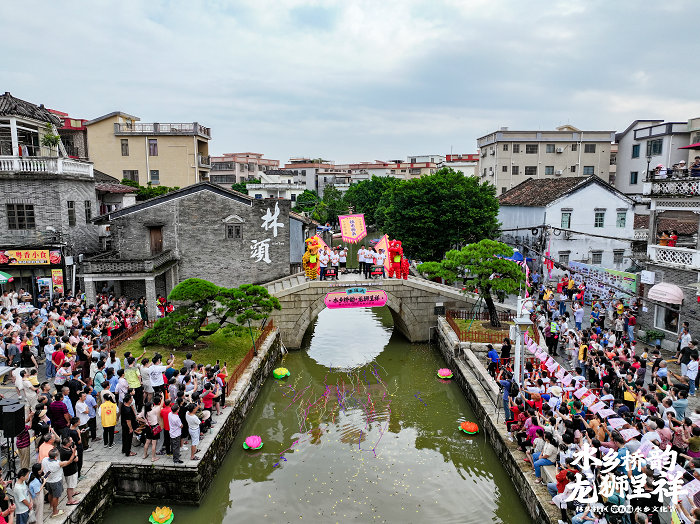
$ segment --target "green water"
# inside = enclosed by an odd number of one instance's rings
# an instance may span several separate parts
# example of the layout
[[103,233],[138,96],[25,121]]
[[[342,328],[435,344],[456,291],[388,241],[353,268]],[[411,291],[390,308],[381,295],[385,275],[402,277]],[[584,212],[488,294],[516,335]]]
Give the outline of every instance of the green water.
[[[482,435],[470,437],[457,430],[460,422],[474,417],[457,384],[440,381],[435,372],[446,364],[435,350],[425,345],[408,343],[398,332],[393,332],[391,314],[387,309],[324,310],[306,337],[303,350],[286,355],[282,363],[292,374],[282,382],[269,377],[200,508],[176,506],[177,494],[163,503],[173,506],[176,523],[336,522],[449,523],[526,523],[530,521],[511,482]],[[114,505],[105,522],[117,524],[146,522],[154,506]],[[257,452],[243,451],[242,444],[247,435],[261,435],[265,446]]]

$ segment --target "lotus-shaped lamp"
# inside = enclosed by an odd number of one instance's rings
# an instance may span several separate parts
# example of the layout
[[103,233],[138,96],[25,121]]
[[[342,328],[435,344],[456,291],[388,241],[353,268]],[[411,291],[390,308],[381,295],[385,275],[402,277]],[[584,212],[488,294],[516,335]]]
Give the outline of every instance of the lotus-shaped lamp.
[[453,377],[453,373],[450,369],[446,368],[442,368],[438,370],[438,377],[444,379],[449,379]]
[[477,434],[479,430],[478,426],[476,423],[469,421],[465,421],[460,424],[460,428],[459,429],[465,433],[470,435]]
[[149,522],[152,524],[169,524],[174,520],[174,515],[172,509],[164,506],[165,507],[158,507],[154,510],[149,518]]
[[246,438],[243,445],[244,449],[249,449],[256,450],[262,448],[263,446],[262,438],[257,435],[251,435]]
[[276,368],[273,372],[273,377],[276,379],[281,379],[291,375],[288,369],[283,367],[279,367],[281,368]]

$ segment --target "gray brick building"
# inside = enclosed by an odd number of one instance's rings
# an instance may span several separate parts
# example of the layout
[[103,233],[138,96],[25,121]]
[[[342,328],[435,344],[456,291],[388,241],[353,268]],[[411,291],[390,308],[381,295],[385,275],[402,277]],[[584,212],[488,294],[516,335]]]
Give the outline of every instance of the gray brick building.
[[301,246],[308,233],[303,217],[290,213],[290,200],[255,199],[208,182],[202,182],[107,214],[95,219],[98,224],[108,224],[114,251],[86,260],[83,265],[86,295],[92,297],[104,288],[106,282],[114,282],[115,292],[134,298],[146,296],[150,319],[155,315],[156,294],[167,295],[176,284],[188,278],[202,278],[221,286],[236,287],[245,283],[261,283],[287,276],[300,254],[300,246],[291,246],[291,239]]

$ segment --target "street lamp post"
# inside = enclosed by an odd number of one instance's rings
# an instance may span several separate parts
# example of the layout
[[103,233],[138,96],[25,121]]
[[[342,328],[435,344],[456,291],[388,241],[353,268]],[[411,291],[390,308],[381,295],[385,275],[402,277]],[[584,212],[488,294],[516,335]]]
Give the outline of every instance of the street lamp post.
[[514,320],[516,336],[515,337],[515,360],[513,370],[514,378],[519,385],[522,385],[524,376],[524,336],[527,331],[528,326],[532,324],[526,308],[526,303],[532,301],[523,297],[518,297],[517,316]]
[[646,177],[646,181],[649,182],[651,181],[650,170],[650,163],[652,159],[651,155],[648,155],[647,158],[647,166]]

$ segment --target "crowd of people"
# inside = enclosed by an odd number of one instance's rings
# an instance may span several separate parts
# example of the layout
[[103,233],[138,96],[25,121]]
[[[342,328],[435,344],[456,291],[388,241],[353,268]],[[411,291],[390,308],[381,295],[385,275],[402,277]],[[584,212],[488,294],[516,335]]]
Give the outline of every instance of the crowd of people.
[[[347,264],[348,248],[343,246],[334,246],[336,247],[326,249],[320,248],[318,252],[318,258],[320,271],[319,280],[325,280],[332,278],[338,280],[340,274],[348,273]],[[383,248],[376,248],[371,245],[367,248],[363,243],[358,250],[357,255],[359,266],[359,273],[368,279],[375,275],[384,278],[385,274],[384,263],[387,256]]]
[[136,456],[132,446],[143,445],[143,458],[155,462],[165,455],[171,456],[174,464],[183,464],[181,450],[189,448],[189,460],[196,460],[201,434],[210,430],[225,403],[226,366],[197,364],[189,353],[177,369],[173,355],[165,357],[157,353],[151,358],[126,352],[121,358],[110,345],[114,337],[141,322],[147,322],[145,299],[131,300],[102,295],[93,303],[86,302],[85,297],[39,297],[39,306],[29,313],[20,315],[12,301],[0,309],[2,336],[0,343],[0,361],[11,369],[4,379],[13,383],[20,401],[25,405],[25,427],[15,439],[18,466],[15,481],[0,481],[0,521],[23,524],[30,521],[43,522],[45,498],[52,518],[61,515],[58,504],[65,488],[68,505],[79,504],[77,485],[82,473],[84,455],[93,451],[101,439],[104,447],[113,448],[115,435],[121,433],[122,453],[128,457]]
[[689,166],[686,166],[685,160],[681,160],[677,163],[670,166],[668,168],[662,164],[657,165],[654,169],[653,176],[654,179],[662,179],[684,177],[700,177],[700,156],[696,156],[693,163]]
[[[635,340],[637,304],[611,292],[605,297],[592,296],[588,318],[584,313],[584,286],[566,277],[554,287],[540,285],[531,318],[544,338],[544,347],[530,346],[522,384],[516,383],[510,364],[511,343],[505,339],[500,356],[491,345],[487,354],[489,370],[501,387],[509,437],[524,454],[522,458],[532,466],[533,482],[545,484],[552,497],[551,503],[561,509],[561,522],[568,522],[568,512],[573,510],[572,523],[611,521],[611,513],[605,509],[612,505],[627,506],[629,513],[620,513],[613,522],[660,523],[660,512],[668,509],[668,498],[659,501],[660,486],[672,481],[653,456],[655,452],[676,451],[679,468],[674,474],[681,477],[676,483],[688,487],[689,496],[682,496],[674,508],[682,522],[693,523],[700,521],[700,409],[688,409],[688,398],[695,396],[698,383],[698,345],[685,322],[678,337],[676,354],[670,359],[662,358],[660,346],[643,349]],[[582,495],[574,490],[584,481],[599,488],[611,471],[618,477],[627,479],[631,488],[626,492],[622,482],[606,487],[601,506],[576,502]],[[577,457],[586,446],[597,461],[580,461]],[[647,458],[637,463],[630,459],[635,451]],[[554,466],[549,483],[545,478],[544,468]],[[680,365],[680,373],[670,371],[669,364]],[[604,468],[617,458],[617,466]]]

